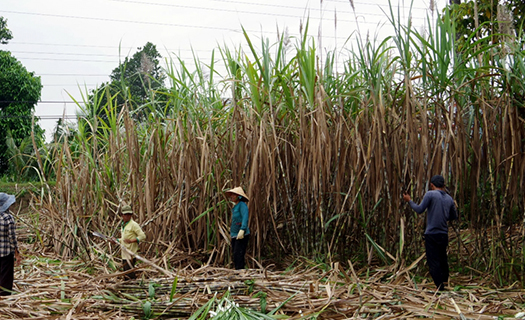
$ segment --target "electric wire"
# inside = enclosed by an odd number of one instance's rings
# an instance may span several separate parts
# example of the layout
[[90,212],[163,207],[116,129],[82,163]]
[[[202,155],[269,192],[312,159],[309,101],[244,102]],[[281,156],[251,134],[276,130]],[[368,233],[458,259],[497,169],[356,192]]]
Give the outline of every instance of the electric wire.
[[[127,23],[135,24],[156,25],[187,28],[204,29],[220,30],[232,32],[237,33],[241,33],[237,28],[232,28],[216,26],[189,25],[185,24],[167,23],[163,22],[141,21],[130,20],[109,18],[93,17],[88,17],[68,15],[63,15],[46,13],[28,12],[12,11],[6,10],[3,12],[7,13],[24,15],[45,16],[59,18],[75,19],[79,19],[110,22]],[[372,24],[376,25],[378,22],[368,21],[361,21],[358,23]],[[257,33],[261,31],[246,30],[247,32],[252,33]],[[413,17],[413,19],[424,19],[424,17]],[[332,36],[325,36],[328,38],[335,38]],[[342,37],[339,39],[347,39]]]
[[25,103],[32,104],[37,103],[52,104],[65,103],[69,103],[76,104],[76,102],[72,101],[68,101],[64,100],[62,101],[58,100],[54,100],[34,101],[15,100],[2,100],[1,99],[0,104],[7,103]]
[[[121,2],[153,6],[173,7],[180,8],[191,9],[216,11],[239,13],[251,14],[273,16],[292,17],[296,18],[297,15],[286,14],[280,13],[271,13],[251,11],[239,10],[220,8],[221,9],[216,8],[212,8],[196,7],[184,5],[174,4],[170,4],[151,2],[138,1],[130,0],[111,0],[114,2]],[[309,18],[316,19],[323,19],[314,16],[310,16]],[[324,19],[330,21],[334,19],[332,19]],[[298,8],[296,7],[286,7],[289,8]],[[351,21],[349,20],[339,20],[342,21]],[[283,6],[275,6],[278,7],[285,7]],[[300,10],[305,10],[304,8]]]
[[[237,10],[232,10],[211,8],[211,9],[199,7],[192,7],[183,5],[162,3],[149,2],[134,0],[110,0],[116,2],[132,3],[136,4],[149,5],[163,6],[168,7],[179,7],[184,8],[208,10],[221,11],[231,12],[276,15],[278,16],[282,14],[272,13],[265,13],[249,11]],[[252,3],[236,1],[214,0],[209,1],[224,3],[232,3],[253,6],[261,6],[270,8],[285,9],[292,9],[306,11],[306,10],[320,12],[320,13],[330,11],[327,9],[321,9],[314,7],[309,7],[309,8],[286,5],[264,4],[265,3],[252,2]],[[361,6],[365,5],[374,6],[380,6],[376,3],[354,2],[354,5]],[[350,6],[350,1],[327,1],[324,3],[345,3]],[[336,12],[343,13],[353,14],[355,12],[350,11],[339,10]],[[420,7],[412,7],[412,9],[419,10],[425,10],[428,8]],[[405,9],[410,7],[400,5],[395,6]],[[368,12],[368,14],[373,15],[382,15]],[[282,16],[288,16],[287,14]]]
[[10,52],[14,54],[34,54],[55,55],[66,55],[64,56],[72,55],[77,56],[75,55],[82,56],[92,56],[105,57],[109,57],[118,58],[119,56],[120,55],[112,54],[103,54],[83,53],[73,53],[57,52],[53,52],[33,51],[25,51],[11,50]]

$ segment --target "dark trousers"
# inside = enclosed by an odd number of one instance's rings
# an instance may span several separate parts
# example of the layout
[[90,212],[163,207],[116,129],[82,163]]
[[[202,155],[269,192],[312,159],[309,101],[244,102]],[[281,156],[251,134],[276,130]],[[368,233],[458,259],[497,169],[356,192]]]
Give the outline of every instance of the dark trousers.
[[[123,272],[127,271],[134,268],[136,262],[136,258],[133,258],[129,260],[123,260],[122,268]],[[124,278],[127,280],[134,279],[136,278],[135,272],[131,272],[125,275],[124,274]]]
[[427,260],[427,263],[429,267],[429,270],[434,282],[439,290],[444,290],[444,283],[448,282],[449,274],[449,268],[447,256],[448,234],[425,234],[425,244]]
[[5,296],[10,295],[12,290],[14,278],[14,252],[8,255],[0,258],[0,296]]
[[245,235],[243,239],[239,240],[235,239],[237,238],[232,238],[232,245],[233,259],[234,265],[236,270],[243,269],[245,268],[245,256],[248,243],[250,236],[251,235]]

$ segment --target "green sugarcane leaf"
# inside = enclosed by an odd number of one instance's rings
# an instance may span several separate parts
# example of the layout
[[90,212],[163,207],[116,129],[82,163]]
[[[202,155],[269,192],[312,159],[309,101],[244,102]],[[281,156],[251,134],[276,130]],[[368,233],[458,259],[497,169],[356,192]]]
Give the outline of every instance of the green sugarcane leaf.
[[152,308],[151,303],[150,301],[146,301],[143,305],[144,319],[150,319],[152,315]]
[[174,301],[173,300],[174,295],[176,291],[178,282],[178,277],[175,277],[173,282],[172,285],[170,295],[170,302]]
[[148,295],[150,299],[153,299],[155,295],[155,284],[152,282],[150,282],[148,286]]

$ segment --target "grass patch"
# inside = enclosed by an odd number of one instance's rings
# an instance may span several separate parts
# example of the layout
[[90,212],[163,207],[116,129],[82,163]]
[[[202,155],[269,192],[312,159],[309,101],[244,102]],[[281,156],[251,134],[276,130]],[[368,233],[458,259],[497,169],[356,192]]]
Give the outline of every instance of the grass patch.
[[[41,189],[46,189],[45,184],[41,182],[7,182],[2,179],[0,182],[0,192],[3,192],[14,195],[18,197],[24,197],[28,192],[33,193],[40,193]],[[56,183],[55,181],[51,181],[47,183],[52,189]]]

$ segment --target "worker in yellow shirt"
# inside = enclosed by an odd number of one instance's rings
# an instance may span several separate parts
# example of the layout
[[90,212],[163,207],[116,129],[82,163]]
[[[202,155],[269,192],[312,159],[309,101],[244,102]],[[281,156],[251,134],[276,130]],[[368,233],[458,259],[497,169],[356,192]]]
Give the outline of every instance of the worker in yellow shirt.
[[[125,248],[134,254],[138,253],[140,242],[145,240],[146,236],[139,224],[132,219],[133,212],[130,205],[126,205],[122,207],[121,213],[122,217],[121,232],[121,237],[119,241]],[[126,250],[122,249],[122,257],[123,263],[122,268],[124,272],[133,268],[136,262],[136,258],[132,255],[127,252]],[[132,272],[125,275],[125,280],[133,279],[135,278],[135,274],[136,273]]]

